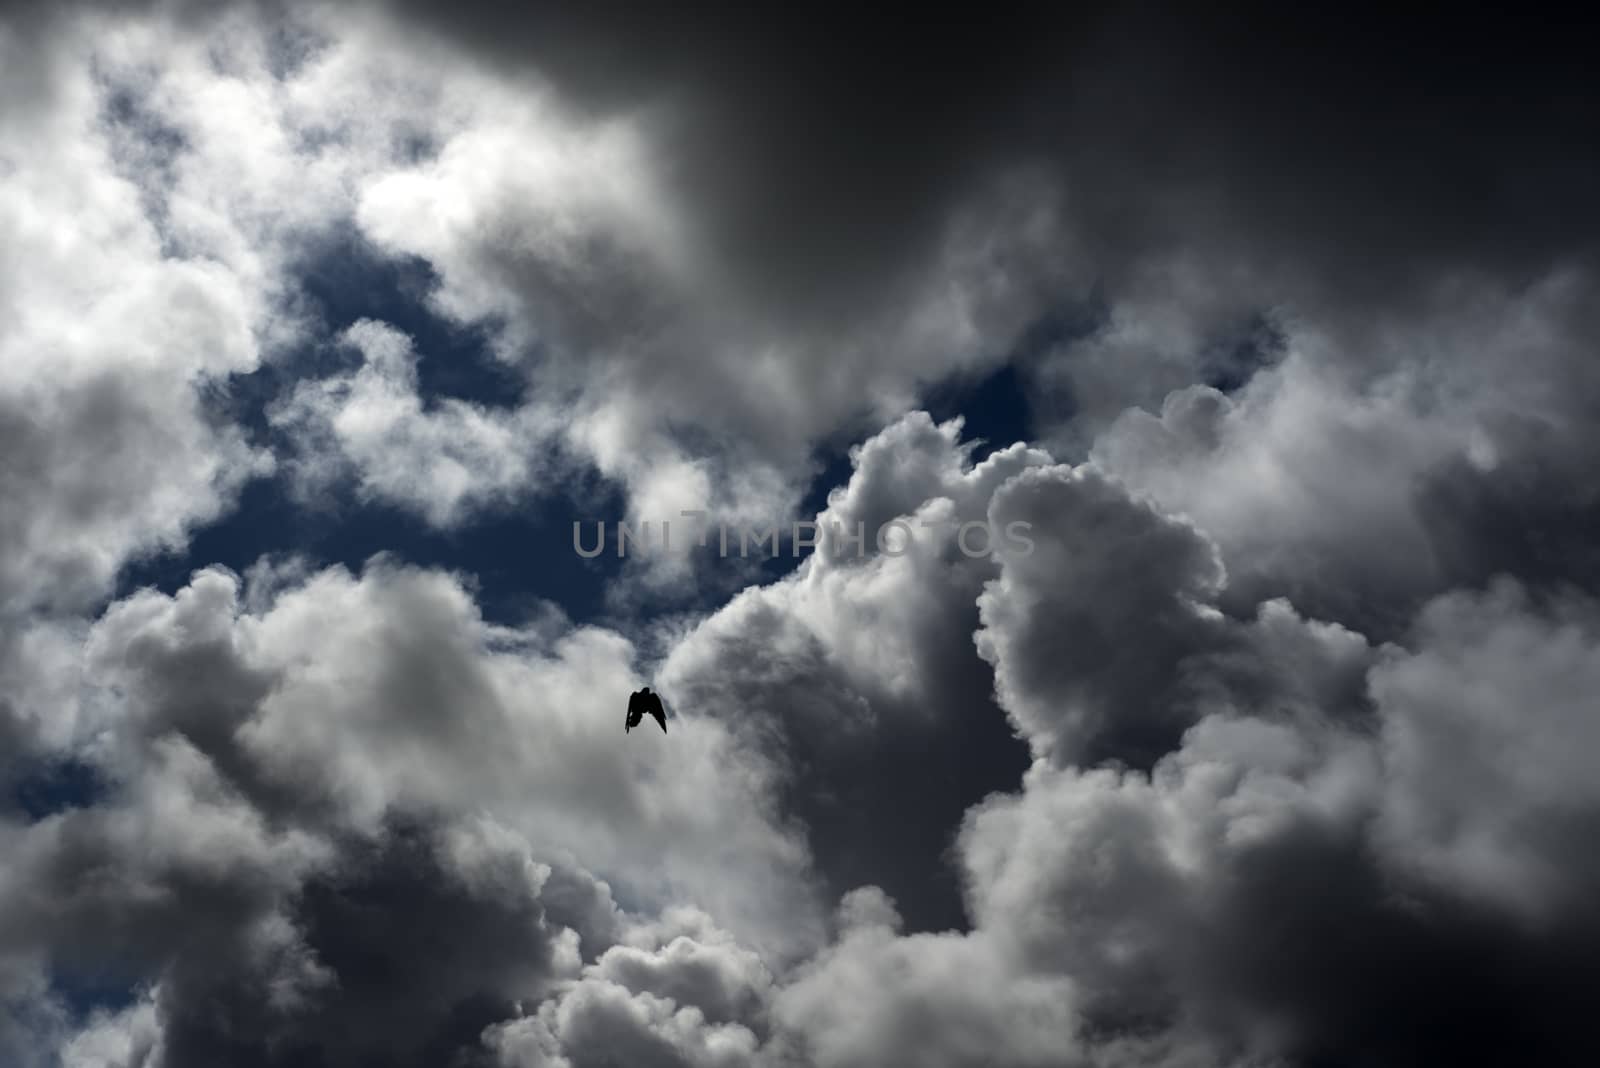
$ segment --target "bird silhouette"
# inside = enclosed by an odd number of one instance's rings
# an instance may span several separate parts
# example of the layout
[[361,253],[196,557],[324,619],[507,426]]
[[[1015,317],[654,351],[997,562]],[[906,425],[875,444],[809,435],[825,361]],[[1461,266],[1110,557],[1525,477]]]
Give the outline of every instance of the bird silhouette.
[[630,696],[625,724],[625,734],[639,724],[644,715],[649,714],[657,721],[663,731],[666,732],[666,720],[664,708],[658,694],[652,693],[647,685]]

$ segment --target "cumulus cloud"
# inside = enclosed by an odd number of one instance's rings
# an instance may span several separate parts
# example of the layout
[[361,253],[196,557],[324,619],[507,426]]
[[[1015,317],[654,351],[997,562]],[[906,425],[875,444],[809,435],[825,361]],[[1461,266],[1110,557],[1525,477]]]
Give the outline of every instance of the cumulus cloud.
[[840,908],[846,921],[839,942],[806,966],[782,992],[777,1007],[806,1063],[831,1066],[874,1064],[901,1058],[932,1065],[959,1065],[997,1060],[1022,1065],[1057,1064],[1077,1059],[1072,1038],[1075,1014],[1071,983],[1047,977],[1030,980],[1014,973],[987,937],[946,934],[897,935],[898,914],[879,890],[865,889],[848,895]]
[[[771,754],[785,774],[787,804],[810,830],[811,845],[835,895],[867,882],[889,884],[917,925],[958,926],[954,884],[939,857],[964,806],[1015,781],[1023,757],[1001,712],[989,701],[990,673],[973,649],[977,594],[996,569],[980,529],[962,550],[963,524],[986,524],[989,497],[1008,477],[1049,461],[1043,452],[1018,444],[974,463],[958,421],[938,425],[924,413],[914,413],[890,426],[854,451],[854,473],[815,518],[823,539],[792,576],[771,585],[746,589],[675,645],[659,671],[663,686],[682,706],[719,721]],[[898,520],[880,547],[878,529]]]
[[1516,570],[1540,579],[1593,577],[1587,551],[1577,547],[1594,508],[1595,486],[1579,459],[1592,447],[1588,409],[1597,385],[1582,355],[1593,334],[1581,295],[1593,286],[1583,273],[1557,272],[1521,294],[1483,286],[1460,287],[1440,299],[1426,326],[1407,322],[1361,353],[1375,366],[1351,368],[1346,347],[1311,325],[1291,331],[1284,360],[1231,395],[1200,384],[1173,391],[1154,413],[1130,408],[1095,440],[1090,455],[1096,464],[1171,510],[1189,515],[1215,538],[1244,601],[1284,594],[1319,612],[1393,633],[1425,598],[1462,583],[1480,584],[1498,570]]
[[[160,1048],[158,1063],[285,1063],[316,1055],[338,1064],[377,1056],[418,1064],[475,1046],[481,1029],[541,1000],[589,959],[603,980],[703,1000],[709,1017],[745,1011],[740,987],[819,940],[804,845],[774,814],[767,762],[710,719],[675,724],[670,765],[612,736],[632,678],[630,645],[606,631],[525,632],[486,625],[456,578],[375,561],[361,577],[335,570],[292,577],[261,571],[259,592],[224,570],[204,570],[173,597],[146,590],[111,605],[83,638],[80,670],[86,700],[101,716],[62,747],[94,768],[96,793],[52,815],[1,823],[9,861],[0,883],[0,957],[19,968],[36,961],[57,981],[147,989],[148,1004],[94,1019],[63,1048],[86,1064],[121,1050]],[[702,912],[674,920],[686,901],[712,911],[743,940],[707,935]],[[25,985],[16,994],[20,1021],[52,1008]],[[715,948],[702,955],[670,933],[675,925]],[[660,926],[624,923],[624,912],[663,916]],[[382,1022],[403,1003],[404,1026]]]
[[[1589,715],[1566,696],[1584,692],[1594,634],[1591,602],[1567,596],[1543,605],[1513,585],[1433,601],[1401,644],[1378,644],[1341,625],[1308,619],[1278,599],[1239,619],[1215,608],[1226,587],[1212,543],[1190,523],[1163,515],[1093,468],[1041,465],[1016,470],[991,491],[991,517],[1029,516],[1038,553],[999,556],[982,590],[977,646],[994,665],[998,700],[1039,757],[1016,791],[995,794],[967,812],[956,847],[971,926],[966,932],[899,934],[899,913],[876,888],[847,896],[835,943],[780,984],[773,1006],[782,1026],[767,1052],[825,1064],[872,1064],[908,1054],[931,1063],[1255,1064],[1363,1057],[1387,1064],[1452,1056],[1464,1048],[1531,1049],[1574,1064],[1587,1040],[1563,1007],[1593,976],[1588,949],[1551,952],[1552,944],[1592,945],[1588,867],[1558,862],[1593,816],[1577,748],[1567,761],[1534,753],[1580,736]],[[860,450],[859,459],[915,441],[902,428]],[[913,472],[924,459],[907,450],[884,469]],[[1076,660],[1078,630],[1092,648]]]
[[416,360],[410,339],[386,325],[364,319],[344,331],[340,340],[360,352],[363,364],[352,373],[301,383],[272,413],[272,422],[292,434],[302,452],[296,471],[302,492],[314,497],[334,489],[346,477],[353,477],[360,495],[412,508],[438,527],[452,526],[473,508],[512,499],[537,485],[555,429],[542,412],[525,406],[503,413],[449,397],[427,408],[418,392]]
[[[1533,752],[1581,736],[1569,689],[1582,689],[1592,658],[1592,602],[1538,606],[1509,584],[1487,595],[1451,595],[1430,605],[1407,645],[1375,649],[1344,628],[1307,621],[1273,603],[1244,625],[1211,617],[1229,640],[1200,654],[1149,647],[1150,668],[1181,668],[1196,700],[1158,702],[1196,716],[1148,771],[1063,760],[1056,720],[1032,711],[1072,708],[1054,689],[1071,632],[1042,647],[1008,639],[1051,611],[1035,591],[1009,614],[986,612],[984,631],[1006,706],[1041,754],[1016,794],[998,794],[967,812],[958,847],[974,929],[964,936],[892,938],[892,924],[878,924],[880,946],[787,993],[818,1014],[810,1024],[827,1063],[881,1063],[901,1014],[994,988],[1019,997],[982,1014],[984,1024],[1013,1021],[975,1050],[959,1052],[973,1025],[955,1007],[924,1020],[898,1043],[956,1063],[1028,1062],[1031,1040],[1049,1063],[1298,1063],[1357,1057],[1388,1064],[1450,1057],[1467,1048],[1530,1049],[1576,1064],[1590,1041],[1564,1007],[1593,977],[1588,949],[1552,952],[1551,945],[1592,946],[1592,912],[1579,901],[1594,885],[1588,866],[1555,861],[1596,812],[1573,764]],[[874,1021],[852,1039],[827,984],[853,982],[849,969],[899,958],[894,980],[856,988],[848,1019]],[[997,497],[1045,482],[1066,502],[1093,472],[1044,469],[1018,474]],[[1068,1015],[1009,1015],[1039,981],[1055,984],[1050,1004]],[[1012,592],[1009,558],[983,596],[1001,605]],[[1159,635],[1163,602],[1136,597]],[[1122,508],[1160,529],[1148,509],[1122,497]],[[1137,721],[1140,702],[1126,697],[1110,707]],[[1041,532],[1077,530],[1071,510]],[[1184,590],[1182,572],[1167,575],[1168,589]],[[1512,841],[1509,826],[1540,831]],[[1066,673],[1092,681],[1092,668]]]
[[613,946],[535,1012],[491,1028],[484,1034],[484,1045],[494,1053],[497,1064],[512,1068],[551,1064],[594,1065],[619,1062],[685,1066],[732,1066],[754,1064],[769,1029],[767,1013],[774,980],[761,960],[697,910],[670,908],[659,921],[637,924],[625,934],[626,943]]
[[7,325],[0,333],[0,486],[8,502],[1,525],[8,548],[0,565],[0,588],[7,604],[77,606],[103,593],[121,564],[136,553],[181,544],[187,530],[220,514],[244,478],[271,465],[236,429],[210,420],[201,395],[209,383],[256,366],[263,297],[247,278],[203,250],[169,256],[103,125],[102,100],[84,63],[80,36],[38,44],[14,28],[0,33],[7,61],[39,46],[58,54],[35,59],[43,82],[35,94],[8,94],[0,127],[1,229],[8,235],[0,265],[0,298]]
[[[996,365],[1046,300],[1059,205],[1050,184],[1021,171],[999,174],[953,206],[926,263],[886,301],[796,323],[743,287],[749,265],[729,261],[699,208],[705,192],[683,186],[670,161],[689,114],[670,99],[601,115],[575,104],[554,79],[532,71],[508,78],[444,41],[425,41],[376,10],[309,5],[277,26],[246,5],[184,25],[181,11],[156,10],[126,19],[78,8],[29,31],[49,38],[95,127],[74,151],[101,152],[96,180],[113,182],[158,263],[186,256],[242,291],[227,298],[229,342],[244,355],[212,355],[211,375],[250,373],[266,355],[270,383],[285,379],[278,429],[302,474],[355,464],[367,489],[440,525],[457,525],[480,504],[550,487],[549,454],[559,450],[625,488],[630,517],[657,520],[700,507],[734,520],[787,520],[818,446],[903,412],[921,389],[956,372]],[[404,415],[410,386],[404,360],[375,360],[363,326],[317,320],[322,307],[297,277],[346,238],[391,263],[424,263],[436,281],[427,299],[433,313],[486,332],[485,360],[502,360],[518,376],[523,405],[503,417],[417,398],[426,421]],[[363,347],[365,369],[296,386],[297,356],[329,330]],[[464,454],[430,458],[412,478],[382,468],[398,462],[400,440],[423,448],[451,431]],[[358,429],[357,410],[389,398],[392,420]],[[121,287],[123,307],[165,306],[167,296]],[[145,539],[173,547],[185,528],[174,520]],[[658,577],[682,577],[683,559],[663,560]],[[192,450],[214,461],[224,450],[201,441]],[[57,163],[38,159],[39,176]]]
[[1027,522],[1035,532],[1030,553],[1002,551],[1003,571],[979,598],[983,627],[978,636],[979,649],[996,668],[998,692],[1030,741],[1060,763],[1110,758],[1139,761],[1167,751],[1174,739],[1173,724],[1162,721],[1179,709],[1181,674],[1187,657],[1211,649],[1222,637],[1215,612],[1207,609],[1224,577],[1211,542],[1191,526],[1130,499],[1124,490],[1091,470],[1060,467],[1028,472],[1005,485],[989,505],[996,526]]
[[[1205,18],[1148,5],[918,27],[891,20],[663,14],[373,2],[360,5],[14,5],[0,34],[0,857],[0,1060],[33,1068],[348,1065],[838,1067],[888,1065],[1294,1066],[1596,1061],[1584,999],[1600,982],[1594,757],[1600,640],[1592,175],[1584,37],[1458,16],[1364,40],[1321,16]],[[226,517],[247,480],[274,475],[286,509],[345,495],[414,512],[436,536],[601,476],[636,522],[705,507],[713,519],[788,526],[824,451],[850,442],[851,472],[815,516],[826,536],[804,563],[689,617],[572,624],[555,606],[527,621],[484,618],[475,579],[381,555],[354,569],[308,559],[186,560],[187,581],[119,590],[128,565]],[[1006,366],[1025,387],[1035,438],[981,453],[962,423],[916,410],[928,389]],[[686,540],[654,569],[621,571],[617,604],[699,576]],[[628,692],[649,680],[673,711],[667,735],[618,732]],[[373,302],[338,266],[350,251],[421,285]],[[431,371],[492,365],[510,396],[445,396]]]
[[[594,867],[657,872],[618,889],[647,900],[669,901],[684,882],[719,896],[717,871],[725,863],[748,868],[748,876],[771,883],[769,901],[720,899],[723,908],[755,907],[774,940],[802,927],[805,858],[784,829],[764,822],[763,763],[740,759],[727,733],[708,721],[685,727],[670,770],[652,761],[641,747],[617,748],[612,737],[632,676],[630,644],[614,632],[584,628],[558,635],[489,626],[454,577],[375,561],[359,578],[337,569],[316,573],[254,613],[242,602],[239,579],[219,571],[202,572],[174,598],[144,592],[112,606],[87,640],[97,677],[130,698],[122,715],[152,732],[177,730],[206,740],[208,749],[264,806],[288,805],[298,818],[376,833],[391,810],[490,809],[548,849],[583,852]],[[789,906],[798,914],[780,925],[773,919]],[[710,769],[726,765],[744,773],[716,775]],[[504,813],[521,811],[523,826]]]
[[[258,574],[259,593],[222,571],[202,572],[176,597],[144,592],[112,606],[87,634],[85,674],[117,697],[91,753],[112,787],[105,800],[9,829],[7,957],[66,971],[113,965],[153,982],[146,1001],[89,1020],[61,1046],[84,1064],[139,1048],[176,1065],[225,1054],[242,1064],[300,1055],[417,1057],[467,1049],[498,1064],[873,1064],[902,1055],[933,1063],[1239,1064],[1359,1056],[1390,1062],[1527,1043],[1557,1059],[1585,1046],[1560,1007],[1592,974],[1589,869],[1567,862],[1595,812],[1579,747],[1596,644],[1595,606],[1579,593],[1546,602],[1513,585],[1435,600],[1400,644],[1381,645],[1273,600],[1241,619],[1215,608],[1226,581],[1207,537],[1098,473],[1020,447],[974,465],[957,429],[917,415],[862,446],[855,477],[829,503],[834,515],[1028,516],[1037,552],[974,557],[951,551],[949,525],[935,526],[919,552],[813,556],[797,575],[741,596],[689,634],[661,675],[675,706],[675,774],[609,738],[631,674],[628,643],[603,631],[514,631],[477,620],[470,596],[452,577],[375,561],[365,573]],[[811,856],[828,891],[866,874],[891,882],[946,855],[939,840],[918,839],[874,868],[817,831],[830,826],[818,791],[844,796],[881,844],[893,833],[892,790],[929,803],[949,784],[918,790],[941,757],[885,788],[881,764],[846,760],[848,752],[936,754],[978,717],[1031,743],[1035,764],[951,824],[967,927],[907,932],[892,898],[861,880],[824,931],[804,932]],[[834,637],[861,629],[827,623],[844,611],[872,619],[928,584],[969,607],[972,632],[889,628],[900,643],[866,657]],[[913,685],[959,659],[1001,707]],[[426,951],[434,966],[396,987],[426,943],[390,943],[381,932],[426,917],[448,942]],[[1105,623],[1092,657],[1040,637],[1067,618]],[[193,1008],[195,983],[223,998],[230,1034]],[[1131,585],[1117,613],[1088,613],[1112,580]],[[1145,755],[1094,766],[1127,738],[1153,738]],[[1143,674],[1118,666],[1117,641],[1142,651]],[[387,1028],[382,1007],[404,1002],[408,1026]],[[86,883],[86,863],[117,878]]]
[[1418,618],[1414,651],[1394,651],[1371,673],[1372,692],[1384,716],[1381,743],[1393,773],[1384,800],[1380,838],[1395,860],[1443,886],[1483,898],[1538,923],[1585,910],[1581,899],[1596,877],[1575,837],[1588,834],[1597,812],[1590,740],[1598,725],[1594,713],[1597,625],[1594,602],[1566,595],[1539,606],[1518,583],[1503,579],[1482,593],[1452,593],[1430,603]]

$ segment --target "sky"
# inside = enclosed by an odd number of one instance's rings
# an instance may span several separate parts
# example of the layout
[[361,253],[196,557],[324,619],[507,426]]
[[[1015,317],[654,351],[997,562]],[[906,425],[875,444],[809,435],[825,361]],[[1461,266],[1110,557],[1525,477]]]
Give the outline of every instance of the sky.
[[[991,4],[967,13],[616,4],[74,0],[0,6],[0,1065],[31,1068],[1371,1068],[1469,1063],[1600,1064],[1600,487],[1599,91],[1584,33],[1546,18],[1253,5]],[[620,731],[631,691],[660,691],[669,730]],[[616,533],[673,530],[621,554]]]

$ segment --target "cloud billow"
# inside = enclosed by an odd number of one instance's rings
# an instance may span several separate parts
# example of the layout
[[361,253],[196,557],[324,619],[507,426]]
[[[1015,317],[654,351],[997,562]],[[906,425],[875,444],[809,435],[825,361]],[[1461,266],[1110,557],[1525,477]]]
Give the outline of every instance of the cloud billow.
[[[26,1068],[715,1066],[719,1068],[1410,1066],[1482,1059],[1587,1066],[1600,1057],[1584,1000],[1600,983],[1599,867],[1587,858],[1600,820],[1600,570],[1595,553],[1596,225],[1584,38],[1541,22],[1386,19],[1108,4],[963,22],[667,12],[371,2],[359,5],[11,5],[0,20],[0,1060]],[[453,572],[382,553],[350,567],[288,552],[219,562],[206,541],[251,493],[292,521],[350,498],[416,516],[427,539],[455,539],[496,514],[545,512],[601,482],[633,522],[703,508],[713,520],[911,527],[905,552],[819,550],[717,602],[686,553],[616,570],[605,616],[575,620],[557,603],[486,617],[495,550]],[[1028,430],[981,446],[927,398],[1003,368],[1025,387]],[[376,304],[326,260],[338,237],[425,280]],[[443,395],[429,370],[456,359],[494,366],[515,403]],[[623,735],[626,695],[647,682],[667,696],[671,732]],[[1027,524],[1031,551],[962,552],[960,524]],[[130,570],[159,552],[178,558],[178,581],[137,589]]]

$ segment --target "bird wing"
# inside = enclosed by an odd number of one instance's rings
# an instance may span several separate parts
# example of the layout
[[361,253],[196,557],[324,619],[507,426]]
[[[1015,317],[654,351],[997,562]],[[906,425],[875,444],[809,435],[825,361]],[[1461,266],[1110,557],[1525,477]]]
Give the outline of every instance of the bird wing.
[[637,692],[630,695],[625,723],[625,727],[630,728],[638,723],[644,713],[644,702],[641,694]]
[[664,708],[658,695],[653,693],[646,697],[646,711],[655,718],[664,732],[667,730],[665,713]]

